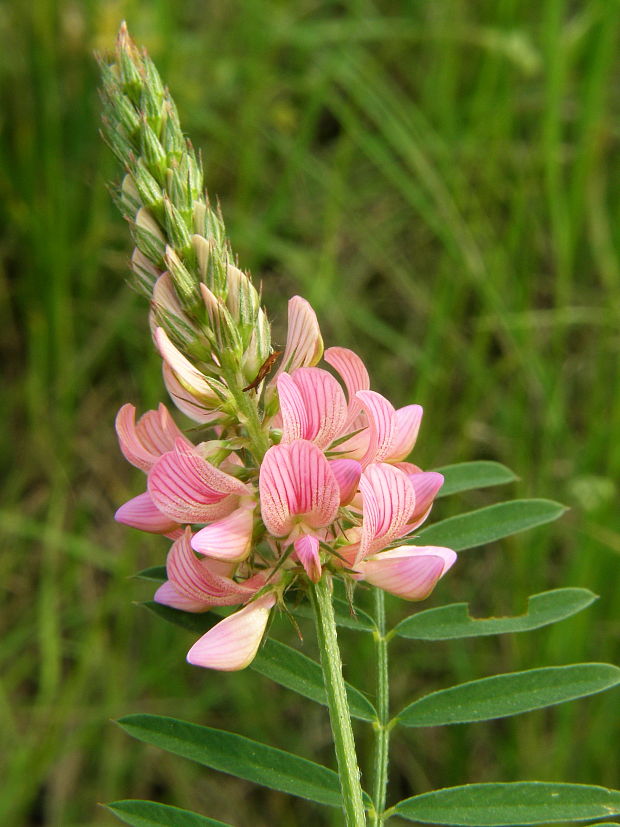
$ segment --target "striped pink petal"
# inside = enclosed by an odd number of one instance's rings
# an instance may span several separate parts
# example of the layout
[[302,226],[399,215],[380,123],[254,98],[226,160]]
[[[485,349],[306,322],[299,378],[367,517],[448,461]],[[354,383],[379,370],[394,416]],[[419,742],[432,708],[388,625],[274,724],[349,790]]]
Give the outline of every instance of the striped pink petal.
[[308,535],[304,535],[296,540],[294,544],[295,552],[297,558],[302,565],[308,576],[315,583],[320,580],[322,571],[319,553],[319,542],[318,538]]
[[416,528],[424,522],[430,512],[435,497],[442,486],[444,481],[443,475],[437,472],[419,472],[417,473],[408,474],[408,478],[414,489],[416,499],[415,502],[415,507],[410,518],[410,529]]
[[262,517],[265,525],[272,535],[280,537],[288,535],[300,518],[311,529],[324,527],[333,521],[337,513],[340,500],[340,491],[335,477],[325,456],[317,446],[305,440],[299,440],[287,445],[272,446],[265,455],[260,471],[259,485]]
[[360,460],[363,468],[371,462],[381,462],[388,456],[394,439],[395,429],[395,410],[389,401],[381,395],[373,391],[358,391],[357,395],[368,417],[369,425],[369,442],[367,452]]
[[124,404],[117,414],[115,425],[121,450],[128,461],[135,466],[145,471],[149,470],[165,452],[172,450],[178,438],[188,445],[192,444],[183,435],[164,405],[160,404],[158,410],[149,410],[135,423],[136,407],[130,404]]
[[363,499],[363,514],[362,533],[359,557],[363,559],[383,548],[396,538],[401,536],[409,530],[408,523],[415,506],[415,490],[405,473],[385,463],[369,465],[362,474],[360,481],[360,488]]
[[284,353],[274,380],[283,371],[290,373],[297,368],[315,365],[320,359],[323,351],[323,343],[316,315],[310,304],[304,299],[298,296],[294,296],[288,302],[288,325],[287,340]]
[[437,582],[453,564],[456,559],[455,551],[441,547],[419,547],[403,546],[382,553],[361,562],[356,567],[371,584],[394,594],[404,599],[414,601],[423,600],[430,594]]
[[156,591],[154,597],[154,601],[161,604],[166,605],[179,610],[197,613],[208,611],[212,607],[212,603],[191,598],[176,588],[170,581],[166,581]]
[[271,593],[259,598],[242,609],[221,621],[198,640],[188,652],[187,661],[193,665],[225,671],[235,671],[247,667],[256,655],[266,628],[270,611],[275,603],[275,596]]
[[165,361],[162,364],[162,368],[164,383],[169,394],[176,407],[191,419],[196,422],[202,424],[210,424],[215,422],[222,418],[223,414],[217,410],[213,410],[210,406],[195,397],[181,385],[174,372]]
[[148,478],[148,490],[155,504],[163,513],[180,523],[208,522],[225,517],[233,511],[237,505],[236,495],[249,493],[247,487],[236,478],[222,471],[201,457],[196,450],[177,441],[174,451],[164,454],[152,468]]
[[306,430],[302,437],[315,443],[319,448],[324,449],[340,434],[347,418],[347,405],[343,391],[336,379],[326,371],[315,367],[296,369],[292,374],[292,378],[302,397],[307,419],[307,425]]
[[332,460],[329,463],[331,469],[334,474],[340,490],[340,505],[343,506],[349,504],[357,491],[362,470],[361,464],[355,460],[345,458]]
[[404,460],[411,452],[416,442],[422,418],[423,410],[420,405],[409,405],[395,411],[395,424],[393,440],[389,450],[389,455],[385,458],[391,462]]
[[148,532],[159,534],[168,534],[178,528],[178,523],[162,513],[154,504],[148,492],[146,492],[133,498],[121,506],[115,514],[115,520],[120,523]]
[[282,443],[286,444],[296,440],[304,438],[308,427],[308,419],[303,397],[297,385],[288,373],[281,373],[277,380],[277,387],[280,404],[280,411],[282,422]]
[[176,375],[179,382],[191,395],[204,402],[219,404],[220,400],[213,390],[208,380],[172,343],[163,328],[159,327],[155,332],[154,336],[156,344],[163,359]]
[[361,410],[361,403],[357,396],[358,391],[370,390],[370,380],[368,372],[362,360],[351,350],[339,347],[332,347],[325,351],[324,359],[329,364],[339,373],[343,380],[347,391],[348,403],[347,421],[346,426],[347,431]]
[[237,562],[246,558],[250,554],[253,525],[253,515],[254,505],[239,508],[223,519],[211,523],[194,535],[191,542],[192,548],[196,551],[211,558],[233,562]]

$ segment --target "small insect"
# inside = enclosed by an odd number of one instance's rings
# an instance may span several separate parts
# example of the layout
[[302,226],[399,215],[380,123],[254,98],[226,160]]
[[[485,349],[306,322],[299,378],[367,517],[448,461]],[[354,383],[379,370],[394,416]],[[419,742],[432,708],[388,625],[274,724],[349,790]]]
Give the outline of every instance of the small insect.
[[270,354],[260,368],[256,377],[250,384],[242,389],[245,392],[256,388],[265,378],[269,373],[277,360],[281,355],[283,351],[275,351],[274,353]]

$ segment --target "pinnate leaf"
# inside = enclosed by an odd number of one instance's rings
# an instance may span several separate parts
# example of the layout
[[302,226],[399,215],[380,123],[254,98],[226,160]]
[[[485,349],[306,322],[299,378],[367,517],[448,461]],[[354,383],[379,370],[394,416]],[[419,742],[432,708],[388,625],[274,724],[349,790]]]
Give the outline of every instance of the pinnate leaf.
[[166,565],[160,565],[158,566],[152,566],[138,572],[133,576],[136,578],[150,580],[158,582],[164,582],[167,578]]
[[553,501],[542,499],[525,499],[496,504],[438,522],[418,532],[413,541],[415,545],[433,545],[446,546],[456,551],[461,551],[483,545],[557,519],[566,511],[565,507]]
[[408,705],[397,717],[399,722],[407,726],[432,726],[488,720],[510,716],[580,698],[606,690],[620,684],[620,668],[609,664],[589,663],[536,669],[499,675],[472,681],[431,693]]
[[399,802],[394,809],[397,814],[411,821],[466,827],[507,827],[511,825],[532,825],[571,821],[582,821],[613,816],[620,814],[620,791],[589,785],[537,782],[513,782],[509,783],[482,783],[442,789],[412,797]]
[[511,617],[495,617],[484,619],[477,619],[470,616],[467,603],[452,604],[419,612],[403,620],[395,627],[394,632],[401,637],[420,640],[447,640],[506,633],[525,632],[548,625],[569,617],[584,609],[598,598],[588,589],[567,587],[544,592],[528,597],[528,609],[524,614]]
[[507,467],[497,462],[491,461],[474,461],[450,465],[435,469],[444,476],[444,484],[437,495],[438,499],[455,493],[509,483],[518,479],[516,475]]
[[179,808],[154,802],[141,800],[121,800],[105,805],[109,810],[122,821],[132,827],[231,827],[231,825]]
[[119,725],[133,737],[211,768],[260,785],[319,803],[336,807],[341,806],[341,795],[338,775],[330,769],[298,756],[235,734],[178,720],[170,717],[144,714],[128,715],[118,721]]

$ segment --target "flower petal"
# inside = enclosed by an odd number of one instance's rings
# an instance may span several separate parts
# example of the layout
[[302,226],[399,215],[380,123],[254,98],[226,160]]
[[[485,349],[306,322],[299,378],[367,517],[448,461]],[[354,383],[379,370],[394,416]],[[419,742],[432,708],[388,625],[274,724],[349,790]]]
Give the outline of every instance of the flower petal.
[[385,456],[390,462],[394,462],[404,460],[411,452],[416,442],[422,418],[423,410],[420,405],[409,405],[395,411],[394,421],[395,425],[393,441],[389,451],[389,456]]
[[307,419],[307,425],[305,431],[301,436],[315,443],[319,448],[324,449],[340,434],[347,418],[347,405],[344,394],[337,380],[326,371],[318,368],[310,367],[294,370],[292,378],[302,397]]
[[456,553],[450,549],[439,547],[418,547],[404,546],[384,552],[359,563],[357,568],[371,584],[390,592],[404,599],[416,601],[425,599],[431,592],[437,582],[453,564],[456,559]]
[[417,473],[408,474],[408,478],[414,489],[416,498],[415,503],[415,507],[410,518],[411,529],[416,528],[423,523],[430,511],[435,497],[442,486],[444,481],[443,475],[437,472],[419,472]]
[[193,396],[183,386],[179,381],[171,367],[164,361],[162,364],[162,368],[164,383],[169,394],[176,407],[192,420],[201,424],[210,424],[215,422],[222,418],[223,414],[217,410],[213,410],[203,402]]
[[284,353],[278,370],[274,379],[283,371],[290,373],[296,368],[315,365],[320,359],[323,351],[323,343],[316,315],[310,304],[300,296],[293,296],[288,303],[288,325],[287,340]]
[[335,477],[325,456],[317,446],[305,440],[298,440],[288,445],[272,446],[266,453],[261,466],[259,484],[262,518],[271,535],[283,537],[289,534],[297,521],[295,516],[302,516],[305,524],[312,529],[324,527],[333,521],[337,514],[340,498],[340,491]]
[[178,523],[162,513],[155,505],[149,493],[146,492],[129,500],[118,509],[115,515],[115,521],[143,531],[159,534],[167,534],[178,528]]
[[310,535],[304,535],[296,540],[294,544],[295,551],[297,558],[302,565],[310,579],[315,583],[320,580],[322,571],[319,553],[319,542],[318,538]]
[[177,441],[174,450],[163,455],[150,471],[148,479],[148,490],[156,506],[165,514],[180,523],[208,522],[227,516],[237,506],[237,500],[230,494],[248,494],[248,489],[241,481],[217,468],[201,457],[197,451]]
[[181,439],[187,445],[191,444],[183,435],[164,405],[160,404],[158,410],[149,410],[135,423],[136,407],[130,404],[125,404],[120,409],[117,415],[115,425],[121,450],[128,461],[135,466],[145,471],[149,470],[165,452],[172,450],[177,439]]
[[343,506],[349,504],[357,491],[362,470],[361,464],[355,460],[349,459],[336,459],[329,462],[331,470],[334,474],[340,490],[340,505]]
[[155,330],[154,338],[162,358],[174,372],[180,384],[194,396],[204,402],[218,405],[220,401],[207,379],[172,343],[163,328],[159,327]]
[[277,386],[282,424],[282,443],[286,444],[296,440],[304,438],[308,427],[308,420],[303,397],[297,385],[288,373],[281,373],[277,380]]
[[369,420],[370,437],[367,452],[360,460],[363,468],[371,462],[381,462],[389,456],[395,433],[395,410],[389,401],[380,394],[373,391],[357,391],[357,397],[361,402]]
[[206,612],[212,607],[212,603],[201,600],[192,599],[176,588],[172,582],[166,581],[156,591],[154,597],[155,602],[181,610],[195,613]]
[[194,644],[188,653],[187,660],[193,665],[225,671],[235,671],[247,667],[255,657],[265,631],[270,611],[275,603],[275,596],[271,593],[263,596],[239,611],[227,617],[211,629]]
[[338,347],[332,347],[325,351],[324,358],[341,376],[345,384],[348,400],[348,410],[346,426],[350,426],[360,412],[362,405],[356,395],[358,391],[370,390],[370,379],[367,369],[359,356],[349,349]]
[[360,547],[360,559],[364,558],[386,546],[391,541],[409,531],[408,523],[415,506],[415,495],[413,487],[407,475],[398,469],[385,463],[369,465],[363,473],[360,480],[360,488],[363,499],[363,512],[362,535]]
[[253,517],[254,505],[239,508],[223,519],[211,523],[194,535],[191,542],[192,548],[196,551],[211,558],[233,562],[237,562],[246,558],[250,554],[253,526]]

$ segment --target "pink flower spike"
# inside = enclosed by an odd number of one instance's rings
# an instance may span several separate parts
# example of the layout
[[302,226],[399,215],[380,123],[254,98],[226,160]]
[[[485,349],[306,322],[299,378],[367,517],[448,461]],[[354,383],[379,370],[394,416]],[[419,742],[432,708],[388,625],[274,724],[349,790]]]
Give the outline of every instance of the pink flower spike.
[[262,517],[267,530],[276,537],[286,537],[300,521],[310,530],[325,527],[336,518],[340,500],[340,491],[335,477],[325,456],[317,446],[305,440],[297,440],[288,445],[273,445],[265,455],[260,469],[259,486]]
[[322,571],[319,553],[319,542],[318,538],[308,535],[304,535],[296,540],[294,544],[295,551],[297,558],[300,562],[311,580],[316,583],[320,580]]
[[443,475],[437,472],[420,472],[416,473],[408,474],[408,478],[414,489],[415,493],[415,507],[410,518],[410,529],[412,530],[422,524],[430,512],[434,499],[442,486],[444,481]]
[[389,401],[381,395],[373,391],[358,391],[357,396],[366,412],[369,421],[370,437],[366,453],[360,461],[364,467],[371,462],[380,462],[388,458],[394,440],[395,430],[395,410]]
[[376,586],[407,600],[417,601],[425,599],[431,592],[438,581],[455,562],[456,554],[451,549],[430,546],[424,547],[403,546],[379,554],[360,563],[356,567],[363,575],[365,580]]
[[371,464],[362,474],[360,481],[360,488],[363,499],[363,514],[362,533],[359,556],[363,559],[384,548],[393,540],[411,530],[408,524],[415,506],[415,494],[413,486],[405,473],[387,463]]
[[239,508],[223,519],[211,523],[199,531],[192,537],[191,544],[192,548],[199,553],[218,560],[233,562],[243,561],[250,554],[253,526],[253,517],[254,505]]
[[344,506],[350,503],[353,499],[358,488],[360,478],[362,470],[361,464],[355,460],[349,459],[336,459],[329,462],[331,470],[334,474],[340,490],[340,505]]
[[146,532],[160,534],[169,534],[179,527],[177,523],[162,513],[154,504],[148,492],[146,492],[133,498],[121,506],[115,514],[115,521]]
[[180,610],[195,613],[207,612],[211,607],[211,604],[200,600],[193,599],[182,592],[170,581],[166,581],[157,590],[153,598],[155,602]]
[[149,410],[135,423],[136,407],[130,404],[125,404],[120,409],[117,415],[115,425],[122,453],[131,464],[145,471],[149,471],[163,454],[173,449],[177,439],[181,439],[187,445],[191,444],[183,435],[164,405],[160,404],[158,410]]
[[195,449],[177,441],[174,451],[166,453],[151,469],[148,479],[148,490],[156,506],[165,514],[179,523],[191,523],[208,522],[228,516],[237,506],[237,498],[229,495],[249,494],[249,489],[238,479],[222,471],[201,457]]
[[346,426],[350,426],[360,412],[362,405],[356,395],[358,391],[370,390],[370,378],[367,370],[362,360],[351,350],[339,347],[332,347],[325,351],[324,360],[339,373],[345,383],[348,399],[348,410]]
[[323,343],[316,315],[310,304],[304,299],[298,296],[293,296],[288,303],[288,330],[285,350],[278,371],[270,384],[274,382],[279,374],[284,371],[290,373],[296,368],[315,365],[320,359],[323,352]]
[[389,455],[385,457],[391,462],[404,460],[412,451],[417,439],[422,418],[423,410],[420,405],[409,405],[395,411],[394,422],[394,435],[392,444],[389,450]]
[[251,603],[244,608],[222,620],[195,643],[187,654],[187,661],[193,665],[224,671],[235,671],[243,669],[251,663],[257,652],[266,628],[270,610],[275,605],[275,597],[273,593],[269,593]]

